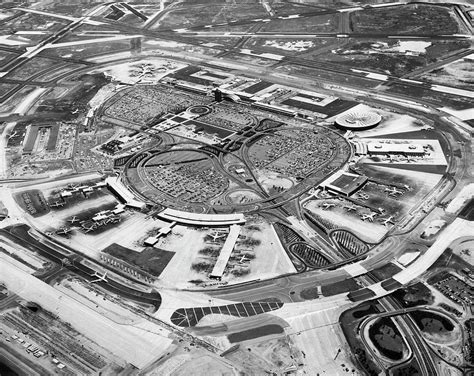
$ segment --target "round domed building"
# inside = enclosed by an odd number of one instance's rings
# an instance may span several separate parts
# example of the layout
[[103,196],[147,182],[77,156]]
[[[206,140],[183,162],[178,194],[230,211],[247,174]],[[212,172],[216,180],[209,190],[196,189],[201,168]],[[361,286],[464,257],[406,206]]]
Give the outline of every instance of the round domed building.
[[380,115],[374,112],[366,111],[350,111],[342,114],[337,117],[335,121],[335,125],[339,128],[347,130],[358,131],[370,129],[375,127],[379,124],[382,119]]

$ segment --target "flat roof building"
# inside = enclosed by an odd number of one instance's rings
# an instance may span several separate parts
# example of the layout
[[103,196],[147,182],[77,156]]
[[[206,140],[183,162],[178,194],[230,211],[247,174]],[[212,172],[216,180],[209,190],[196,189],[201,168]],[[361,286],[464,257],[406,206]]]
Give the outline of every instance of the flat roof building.
[[138,200],[135,197],[123,184],[118,177],[108,177],[105,181],[109,190],[115,195],[127,206],[140,210],[144,209],[146,207],[146,203]]
[[320,185],[323,189],[337,194],[341,194],[347,196],[351,195],[364,186],[368,179],[367,177],[355,174],[342,171],[338,171],[327,179],[322,183]]
[[237,225],[230,225],[230,231],[221,250],[218,258],[214,266],[212,271],[209,276],[211,278],[220,280],[222,277],[230,257],[233,250],[240,234],[241,230],[241,226]]
[[151,247],[152,247],[158,242],[159,238],[156,236],[151,236],[144,240],[144,246]]
[[222,226],[236,224],[241,224],[245,223],[245,218],[242,213],[230,214],[206,214],[186,212],[168,208],[158,214],[159,217],[168,220],[179,223],[204,226]]
[[372,142],[368,142],[367,145],[367,151],[369,155],[380,155],[393,154],[416,155],[425,155],[425,150],[423,145],[415,143],[388,143]]

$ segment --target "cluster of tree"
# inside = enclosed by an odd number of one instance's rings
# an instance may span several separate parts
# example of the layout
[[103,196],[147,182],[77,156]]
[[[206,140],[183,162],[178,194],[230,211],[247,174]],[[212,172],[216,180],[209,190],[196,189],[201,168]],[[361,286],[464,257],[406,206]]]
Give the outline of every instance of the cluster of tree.
[[355,351],[355,355],[358,361],[367,373],[366,374],[370,376],[375,376],[379,375],[379,373],[372,361],[367,357],[367,354],[365,350],[361,348],[357,348]]

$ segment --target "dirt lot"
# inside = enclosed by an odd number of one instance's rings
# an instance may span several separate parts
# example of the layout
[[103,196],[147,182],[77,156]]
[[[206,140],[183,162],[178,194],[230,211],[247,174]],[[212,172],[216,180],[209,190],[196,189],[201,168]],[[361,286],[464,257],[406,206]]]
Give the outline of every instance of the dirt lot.
[[289,337],[284,337],[286,338],[270,339],[259,341],[258,343],[246,345],[247,348],[251,350],[252,353],[264,359],[271,364],[282,369],[290,366],[294,363],[293,359],[297,360],[303,356],[297,349]]

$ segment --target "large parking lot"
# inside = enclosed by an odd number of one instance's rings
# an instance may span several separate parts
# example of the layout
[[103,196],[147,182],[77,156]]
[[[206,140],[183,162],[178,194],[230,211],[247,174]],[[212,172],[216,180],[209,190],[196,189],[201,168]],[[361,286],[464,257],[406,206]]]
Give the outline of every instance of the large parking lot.
[[449,273],[446,277],[439,281],[434,284],[434,287],[440,291],[444,295],[453,301],[459,304],[465,304],[469,305],[474,304],[474,287],[466,283],[459,278]]

